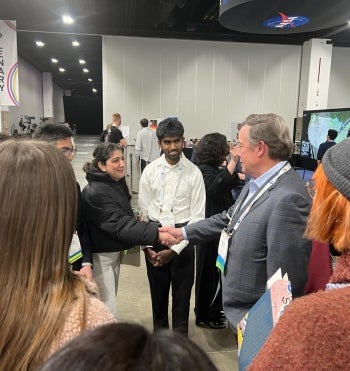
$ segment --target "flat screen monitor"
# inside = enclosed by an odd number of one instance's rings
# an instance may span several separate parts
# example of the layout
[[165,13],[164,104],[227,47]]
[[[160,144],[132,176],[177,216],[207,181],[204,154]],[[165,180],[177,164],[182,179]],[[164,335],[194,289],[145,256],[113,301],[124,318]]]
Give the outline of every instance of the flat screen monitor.
[[341,108],[337,109],[313,110],[303,111],[302,129],[300,155],[307,158],[317,159],[317,152],[320,144],[327,140],[327,134],[329,129],[337,129],[338,135],[335,141],[337,143],[341,141],[347,137],[350,127],[350,108]]

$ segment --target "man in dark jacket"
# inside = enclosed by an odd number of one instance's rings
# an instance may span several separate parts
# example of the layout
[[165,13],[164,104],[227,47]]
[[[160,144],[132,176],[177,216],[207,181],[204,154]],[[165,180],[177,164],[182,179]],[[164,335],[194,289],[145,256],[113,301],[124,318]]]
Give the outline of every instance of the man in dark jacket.
[[318,150],[317,155],[317,160],[318,164],[320,164],[324,155],[327,150],[336,144],[335,141],[338,135],[338,133],[337,131],[333,129],[329,129],[328,131],[327,138],[326,142],[321,143]]

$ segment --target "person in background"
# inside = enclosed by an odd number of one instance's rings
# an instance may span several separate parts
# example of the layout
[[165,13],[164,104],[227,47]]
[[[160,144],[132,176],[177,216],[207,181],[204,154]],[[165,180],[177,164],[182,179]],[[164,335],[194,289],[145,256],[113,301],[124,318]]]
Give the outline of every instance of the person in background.
[[111,135],[110,136],[109,141],[116,144],[120,144],[123,148],[127,147],[127,142],[122,133],[120,129],[121,123],[121,116],[118,112],[112,115],[111,131]]
[[149,121],[145,118],[140,121],[140,123],[142,128],[137,134],[135,149],[135,154],[138,162],[140,162],[140,168],[142,173],[145,167],[151,162],[156,159],[160,157],[160,149],[158,144],[158,140],[155,131],[148,127]]
[[0,213],[1,217],[0,230],[0,293],[1,297],[0,306],[0,370],[5,371],[33,371],[38,369],[50,355],[86,329],[115,321],[113,316],[103,303],[96,298],[96,287],[89,281],[71,272],[67,257],[69,248],[75,228],[78,203],[75,176],[71,166],[62,153],[52,145],[43,141],[21,140],[8,140],[0,143],[0,166],[1,170],[0,185]]
[[93,275],[99,287],[101,299],[109,308],[117,318],[116,302],[120,267],[120,252],[138,244],[153,244],[164,237],[163,233],[158,234],[158,223],[147,223],[136,219],[130,204],[131,196],[125,180],[125,166],[124,149],[119,145],[110,142],[98,145],[93,153],[93,161],[85,164],[83,169],[86,173],[88,183],[82,191],[83,209],[92,241],[92,247],[94,266]]
[[329,129],[328,131],[327,138],[326,142],[321,143],[318,150],[317,155],[317,162],[319,165],[322,161],[322,159],[327,150],[336,144],[335,141],[338,135],[338,133],[337,131],[333,129]]
[[223,304],[225,315],[233,332],[237,334],[237,324],[265,292],[267,281],[280,267],[283,275],[287,272],[291,282],[293,297],[302,296],[307,278],[308,264],[312,243],[303,237],[307,219],[311,204],[311,200],[302,180],[288,162],[293,150],[293,145],[286,123],[279,115],[271,114],[253,114],[246,118],[239,133],[238,144],[238,154],[240,158],[243,172],[250,175],[251,179],[243,189],[235,204],[228,210],[206,219],[179,229],[164,227],[159,230],[169,232],[179,241],[185,239],[197,244],[221,236],[220,241],[219,255],[217,262],[222,272],[223,292]]
[[[142,173],[139,186],[139,206],[145,220],[154,221],[163,225],[181,226],[192,223],[205,217],[205,189],[202,175],[198,168],[185,157],[182,153],[184,138],[184,127],[176,118],[167,118],[158,125],[156,132],[163,155],[149,164]],[[180,332],[184,335],[188,336],[188,323],[191,291],[194,279],[194,262],[195,254],[193,245],[185,241],[170,248],[158,243],[144,248],[149,283],[151,295],[154,330],[162,328],[169,328],[168,311],[170,285],[172,290],[172,324],[173,330]]]
[[39,371],[91,371],[95,370],[114,371],[157,371],[161,370],[172,371],[186,371],[190,370],[217,371],[217,369],[204,351],[192,341],[178,333],[167,330],[162,330],[152,334],[140,324],[118,323],[102,326],[97,329],[88,331],[77,338],[51,357]]
[[325,291],[320,291],[292,301],[283,314],[260,351],[251,364],[250,370],[276,369],[291,370],[311,369],[324,370],[349,370],[350,356],[348,349],[348,340],[350,336],[350,322],[348,318],[350,297],[350,169],[348,165],[350,161],[350,137],[326,151],[321,164],[317,168],[313,177],[314,182],[309,183],[309,191],[313,197],[313,203],[305,234],[308,238],[325,242],[332,242],[334,247],[340,254],[335,268]]
[[112,124],[108,124],[105,130],[104,129],[100,135],[100,139],[99,137],[100,142],[109,142],[110,140],[111,130]]
[[[212,133],[206,134],[196,146],[196,155],[194,161],[202,173],[206,191],[206,207],[205,216],[206,218],[223,211],[229,208],[233,203],[231,189],[239,180],[238,176],[235,170],[238,159],[236,148],[228,145],[226,136],[219,133]],[[196,246],[196,269],[195,292],[195,303],[196,325],[201,326],[207,326],[214,329],[221,329],[227,326],[222,320],[223,315],[222,300],[222,293],[220,272],[216,266],[217,252],[217,248],[219,244],[219,239],[217,238]],[[226,161],[229,154],[230,154],[228,162]],[[221,165],[227,162],[226,166]]]
[[[76,229],[76,233],[74,234],[70,252],[69,253],[69,258],[74,270],[84,275],[88,278],[92,278],[92,265],[93,265],[91,249],[91,242],[86,225],[86,221],[82,215],[81,208],[81,191],[78,182],[76,182],[78,197],[78,209]],[[36,128],[33,135],[33,139],[41,140],[49,142],[56,146],[66,157],[70,161],[72,161],[76,153],[76,151],[73,134],[69,126],[63,124],[45,123]]]

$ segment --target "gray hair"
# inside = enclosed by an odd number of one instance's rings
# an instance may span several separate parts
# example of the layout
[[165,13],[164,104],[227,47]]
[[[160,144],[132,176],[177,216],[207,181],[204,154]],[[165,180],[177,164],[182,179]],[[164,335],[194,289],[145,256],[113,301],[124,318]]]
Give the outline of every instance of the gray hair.
[[265,143],[269,149],[269,157],[274,160],[288,160],[292,154],[293,150],[293,143],[291,139],[287,125],[283,118],[278,115],[271,113],[266,114],[251,114],[244,120],[243,125],[246,125],[250,127],[249,134],[249,141],[252,146],[261,141]]

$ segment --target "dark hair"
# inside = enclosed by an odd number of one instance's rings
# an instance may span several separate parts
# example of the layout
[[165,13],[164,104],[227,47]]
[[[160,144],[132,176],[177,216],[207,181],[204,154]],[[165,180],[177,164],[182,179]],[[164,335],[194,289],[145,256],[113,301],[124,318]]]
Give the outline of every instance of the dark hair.
[[[100,168],[99,169],[98,163],[100,162],[104,165],[106,165],[107,160],[111,157],[114,151],[118,150],[124,153],[123,147],[117,144],[110,142],[105,142],[98,145],[95,149],[93,153],[93,160],[90,162],[86,162],[83,167],[83,171],[87,173],[88,172],[104,174]],[[124,177],[118,181],[124,189],[127,195],[128,200],[130,201],[132,197],[131,196],[129,189],[126,182],[125,177]]]
[[337,130],[331,129],[328,130],[328,135],[331,140],[335,140],[337,138],[338,134]]
[[156,133],[157,137],[160,142],[164,137],[180,137],[182,138],[184,134],[184,129],[182,123],[176,118],[171,118],[169,117],[160,122],[157,128]]
[[141,123],[142,127],[148,127],[148,122],[149,124],[148,119],[144,118],[140,120],[140,125]]
[[86,371],[97,370],[112,371],[116,370],[123,371],[153,371],[164,370],[168,371],[195,370],[213,371],[218,370],[205,353],[193,342],[182,335],[168,330],[161,330],[152,334],[142,326],[138,324],[118,323],[113,323],[89,330],[74,339],[50,358],[41,369],[41,371]]
[[59,140],[63,140],[68,138],[73,137],[73,133],[71,129],[66,125],[62,124],[46,123],[41,125],[36,128],[33,134],[33,139],[42,140],[52,142],[56,142]]
[[98,145],[95,149],[93,153],[93,158],[92,162],[86,162],[83,167],[84,172],[97,172],[102,173],[98,165],[99,161],[100,162],[104,165],[106,165],[107,160],[111,157],[113,152],[117,150],[122,151],[120,152],[124,153],[124,149],[118,144],[117,144],[110,142],[106,142]]
[[225,135],[218,133],[210,133],[202,137],[200,141],[197,145],[195,150],[195,154],[194,163],[198,165],[205,164],[209,164],[215,166],[220,166],[225,159],[229,152],[229,146],[227,143],[227,139]]

